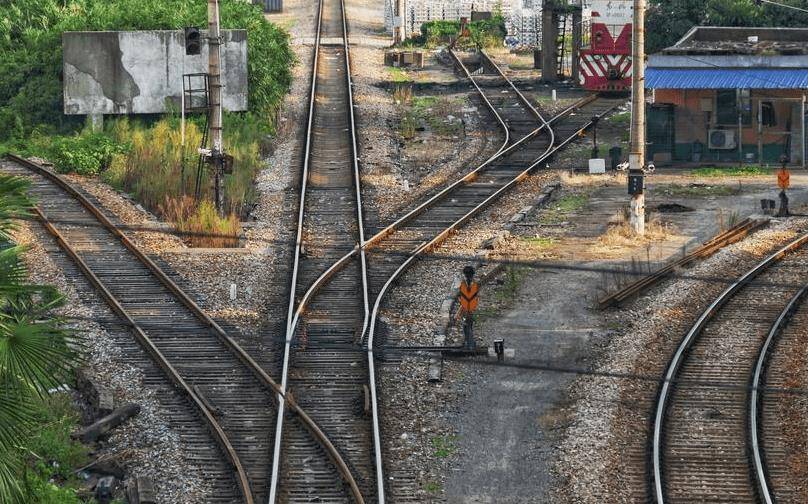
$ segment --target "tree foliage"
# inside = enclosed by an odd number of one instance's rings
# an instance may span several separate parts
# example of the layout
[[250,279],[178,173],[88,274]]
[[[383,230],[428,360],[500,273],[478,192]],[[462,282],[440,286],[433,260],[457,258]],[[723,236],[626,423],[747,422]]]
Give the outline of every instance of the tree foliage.
[[[63,115],[61,35],[64,31],[178,29],[187,26],[207,26],[207,3],[196,0],[27,0],[23,2],[0,0],[0,83],[0,123],[7,127],[0,129],[0,139],[23,136],[38,126],[47,125],[58,130],[72,129],[79,119]],[[294,60],[287,33],[265,20],[259,7],[240,0],[221,0],[221,18],[223,28],[239,28],[248,30],[249,109],[265,118],[273,117],[291,83],[291,65]]]
[[[803,27],[808,26],[808,14],[800,12],[780,6],[768,4],[757,6],[753,0],[651,0],[646,21],[646,41],[648,53],[656,52],[672,45],[694,26],[764,26]],[[779,2],[805,8],[803,0],[779,0]]]
[[0,255],[0,502],[31,502],[22,482],[24,478],[23,461],[19,453],[36,424],[37,405],[48,395],[48,391],[68,381],[77,357],[78,341],[70,331],[65,330],[60,319],[52,315],[52,311],[62,304],[63,299],[52,287],[27,284],[27,272],[20,257],[21,247],[11,246],[10,233],[14,228],[13,219],[27,214],[32,205],[26,194],[30,182],[22,178],[0,175],[0,241],[3,245]]

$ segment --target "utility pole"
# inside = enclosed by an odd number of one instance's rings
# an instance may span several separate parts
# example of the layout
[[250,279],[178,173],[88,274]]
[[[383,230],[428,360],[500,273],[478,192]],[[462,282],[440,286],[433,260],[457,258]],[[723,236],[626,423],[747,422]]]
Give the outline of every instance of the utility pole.
[[405,37],[405,0],[392,0],[395,2],[394,13],[394,43],[398,44],[402,43]]
[[572,32],[572,52],[571,73],[571,77],[574,84],[578,84],[580,75],[580,51],[582,39],[582,0],[576,0],[572,16],[573,21]]
[[542,7],[542,80],[545,82],[556,82],[558,79],[557,61],[558,55],[558,17],[553,0],[543,0]]
[[632,228],[637,235],[643,235],[645,231],[645,202],[642,179],[645,162],[645,104],[644,81],[644,40],[645,0],[634,0],[632,48],[632,116],[631,139],[629,162],[629,192],[632,196],[630,204],[630,223]]
[[215,205],[218,213],[222,215],[223,205],[222,177],[224,156],[222,137],[222,100],[221,69],[220,65],[221,57],[220,51],[221,41],[219,21],[219,9],[218,0],[208,0],[208,18],[209,68],[208,72],[209,100],[210,114],[209,125],[212,142],[212,147],[209,160],[214,174],[214,189]]

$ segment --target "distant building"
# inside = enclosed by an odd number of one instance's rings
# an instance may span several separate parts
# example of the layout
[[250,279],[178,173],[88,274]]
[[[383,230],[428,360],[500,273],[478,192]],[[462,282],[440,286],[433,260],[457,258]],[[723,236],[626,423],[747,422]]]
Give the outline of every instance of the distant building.
[[[404,0],[404,8],[403,23],[408,36],[420,33],[421,25],[427,21],[440,20],[460,20],[461,16],[470,19],[472,12],[495,11],[501,7],[503,15],[507,15],[511,0]],[[386,0],[385,24],[387,29],[391,31],[395,20],[393,14],[396,0]]]
[[513,45],[540,46],[541,42],[542,14],[542,0],[514,0],[510,10],[510,15],[506,17],[506,25],[508,29],[508,36],[511,37]]
[[673,46],[649,57],[646,73],[646,87],[653,90],[653,103],[650,107],[647,120],[648,155],[657,161],[700,162],[739,162],[776,164],[784,154],[790,164],[806,167],[806,96],[808,92],[808,28],[767,28],[695,27]]

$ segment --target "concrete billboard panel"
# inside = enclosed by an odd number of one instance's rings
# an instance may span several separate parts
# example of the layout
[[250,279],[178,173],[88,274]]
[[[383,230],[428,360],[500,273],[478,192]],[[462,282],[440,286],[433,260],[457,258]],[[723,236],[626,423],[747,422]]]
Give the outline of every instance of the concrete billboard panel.
[[[202,31],[202,44],[200,54],[189,56],[185,54],[184,31],[118,31],[114,32],[63,32],[63,68],[64,114],[71,115],[111,114],[146,114],[167,112],[169,102],[179,111],[183,87],[183,74],[208,73],[208,54],[207,31]],[[245,111],[248,105],[247,30],[222,30],[222,59],[223,108],[230,111]]]

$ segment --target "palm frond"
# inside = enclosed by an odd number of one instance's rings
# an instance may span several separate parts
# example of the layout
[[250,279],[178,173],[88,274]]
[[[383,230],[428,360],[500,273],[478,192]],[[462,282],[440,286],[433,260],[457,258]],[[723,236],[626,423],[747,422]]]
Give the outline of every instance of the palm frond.
[[24,247],[16,246],[0,250],[0,301],[16,296],[21,290],[25,290],[23,285],[27,278],[27,270],[24,263],[19,259]]
[[24,461],[20,456],[18,447],[23,440],[27,439],[33,429],[35,418],[35,409],[32,404],[36,399],[19,384],[9,384],[0,392],[0,502],[7,502],[12,503],[23,502],[23,489],[20,484],[20,474]]
[[63,327],[60,319],[41,319],[42,314],[48,311],[43,307],[12,303],[13,310],[0,314],[0,386],[16,382],[24,384],[37,394],[44,397],[48,389],[57,387],[70,379],[70,373],[79,360],[80,341],[73,332]]
[[15,457],[13,453],[8,453],[0,452],[0,502],[9,503],[20,503],[24,502],[24,493],[19,475],[21,471],[21,467],[22,463],[19,458]]
[[14,219],[28,215],[33,203],[28,194],[30,186],[30,180],[18,176],[0,175],[0,238],[8,241],[10,232],[17,228]]

